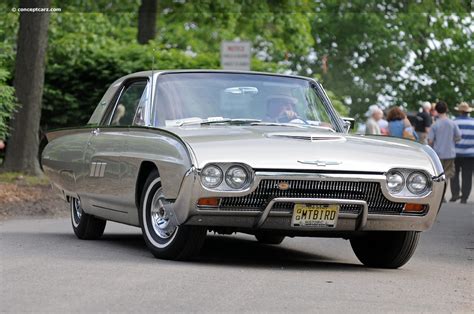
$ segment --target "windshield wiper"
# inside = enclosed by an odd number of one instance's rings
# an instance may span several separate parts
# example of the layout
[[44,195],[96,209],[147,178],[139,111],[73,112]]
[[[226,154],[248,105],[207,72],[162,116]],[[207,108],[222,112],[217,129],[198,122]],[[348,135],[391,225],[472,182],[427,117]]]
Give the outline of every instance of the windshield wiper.
[[200,123],[202,125],[208,125],[212,124],[221,123],[238,124],[236,125],[243,124],[249,124],[258,123],[262,121],[258,119],[240,119],[242,118],[234,119],[228,119],[226,118],[222,120],[207,120]]
[[290,127],[309,128],[316,128],[326,130],[333,132],[335,132],[332,128],[324,126],[320,126],[312,124],[289,123],[269,122],[254,122],[256,123],[251,123],[251,125],[260,126],[281,126]]
[[207,125],[223,123],[234,124],[238,125],[243,124],[248,124],[261,122],[261,120],[257,119],[253,119],[239,118],[235,119],[227,118],[210,118],[206,119],[202,119],[201,121],[197,120],[187,120],[189,121],[184,120],[176,125],[180,126],[198,124],[203,125]]

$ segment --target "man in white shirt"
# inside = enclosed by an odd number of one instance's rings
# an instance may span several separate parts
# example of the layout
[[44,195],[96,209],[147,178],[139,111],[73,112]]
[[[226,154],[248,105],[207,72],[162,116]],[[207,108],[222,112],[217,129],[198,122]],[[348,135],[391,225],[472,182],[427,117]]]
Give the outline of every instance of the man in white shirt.
[[365,133],[368,135],[380,135],[381,133],[380,126],[379,128],[378,122],[383,116],[383,111],[379,108],[376,106],[371,106],[369,109],[369,115],[370,115],[366,123],[366,129]]

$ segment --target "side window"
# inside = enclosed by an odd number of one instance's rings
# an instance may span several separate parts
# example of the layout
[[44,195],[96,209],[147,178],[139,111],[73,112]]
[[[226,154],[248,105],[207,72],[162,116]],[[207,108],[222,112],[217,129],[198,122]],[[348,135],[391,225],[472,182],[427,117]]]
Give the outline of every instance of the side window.
[[105,93],[94,111],[87,124],[90,125],[99,125],[105,114],[106,115],[107,114],[107,110],[111,110],[109,108],[109,104],[119,88],[120,88],[122,81],[116,81],[109,87]]
[[100,122],[107,108],[107,102],[103,101],[101,101],[94,111],[92,115],[87,124],[90,125],[98,125]]
[[141,99],[147,84],[147,81],[138,81],[132,83],[125,88],[117,102],[117,104],[110,124],[120,126],[131,125],[134,121],[136,111]]

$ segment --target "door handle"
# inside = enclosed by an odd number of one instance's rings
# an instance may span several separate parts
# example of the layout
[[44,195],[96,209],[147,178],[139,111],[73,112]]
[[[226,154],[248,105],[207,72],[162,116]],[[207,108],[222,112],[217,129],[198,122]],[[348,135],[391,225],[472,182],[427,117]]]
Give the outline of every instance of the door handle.
[[96,136],[100,133],[100,129],[98,128],[94,129],[91,133],[92,135]]

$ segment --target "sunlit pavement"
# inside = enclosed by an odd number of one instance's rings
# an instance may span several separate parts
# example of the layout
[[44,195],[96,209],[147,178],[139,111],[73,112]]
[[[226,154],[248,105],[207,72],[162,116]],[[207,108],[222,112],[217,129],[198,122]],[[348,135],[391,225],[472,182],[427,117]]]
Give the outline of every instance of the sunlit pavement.
[[449,203],[444,205],[433,228],[423,234],[416,253],[409,263],[399,270],[368,269],[362,266],[353,254],[348,241],[340,239],[288,238],[280,246],[260,245],[252,237],[240,234],[235,236],[209,236],[199,259],[193,262],[174,262],[154,259],[145,247],[139,229],[109,222],[103,239],[98,241],[83,241],[75,239],[68,219],[17,219],[0,223],[1,292],[0,297],[0,311],[5,312],[31,311],[36,312],[89,312],[93,311],[130,312],[144,311],[163,312],[191,311],[220,312],[262,311],[273,312],[392,312],[473,312],[473,290],[473,203],[465,205]]

